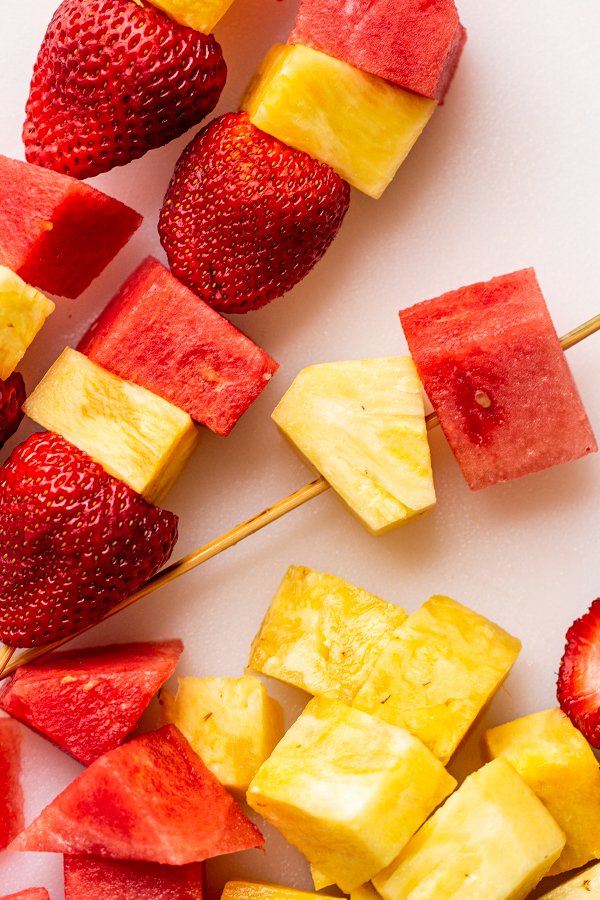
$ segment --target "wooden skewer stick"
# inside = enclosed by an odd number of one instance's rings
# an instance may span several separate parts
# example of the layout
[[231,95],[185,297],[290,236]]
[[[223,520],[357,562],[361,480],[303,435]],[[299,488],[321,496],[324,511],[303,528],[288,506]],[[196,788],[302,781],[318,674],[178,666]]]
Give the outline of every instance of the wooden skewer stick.
[[[162,570],[153,577],[140,589],[109,611],[101,621],[108,619],[136,602],[229,548],[317,496],[331,487],[323,477],[319,477],[266,510],[230,530],[225,534]],[[81,635],[99,623],[95,623],[75,633],[46,646],[33,648],[22,653],[15,661],[11,662],[15,648],[4,647],[0,652],[0,679],[7,677],[22,665],[33,661]],[[560,339],[561,345],[565,350],[573,346],[600,329],[600,313],[591,319],[569,332]],[[439,425],[439,421],[435,413],[430,413],[426,418],[427,429],[431,430]]]

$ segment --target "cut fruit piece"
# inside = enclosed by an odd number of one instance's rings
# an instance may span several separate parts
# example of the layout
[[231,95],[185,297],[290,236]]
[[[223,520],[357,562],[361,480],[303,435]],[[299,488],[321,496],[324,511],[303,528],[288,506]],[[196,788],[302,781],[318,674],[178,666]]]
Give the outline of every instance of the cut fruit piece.
[[195,420],[221,435],[227,435],[267,384],[279,366],[269,355],[185,287],[154,259],[148,258],[133,274],[85,335],[77,349],[121,378],[144,387],[184,410]]
[[250,785],[247,797],[250,806],[263,816],[308,858],[309,862],[346,893],[362,885],[391,861],[433,810],[453,789],[456,782],[420,741],[404,731],[336,701],[314,697],[280,742]]
[[246,817],[239,806],[204,765],[178,730],[169,724],[158,731],[142,736],[106,754],[97,760],[63,791],[11,845],[12,850],[91,855],[120,859],[139,860],[179,866],[224,854],[261,846],[264,841],[259,831]]
[[179,728],[206,765],[226,788],[243,795],[260,766],[269,756],[283,734],[283,712],[278,703],[269,697],[260,680],[248,674],[240,678],[209,677],[205,678],[179,678],[177,696],[165,690],[160,694],[161,724],[170,722]]
[[381,900],[381,896],[374,887],[372,883],[369,882],[353,891],[350,896],[350,900]]
[[470,489],[477,490],[579,458],[597,450],[597,444],[556,333],[533,269],[526,269],[451,292],[400,311],[401,322],[421,379]]
[[331,878],[325,875],[314,866],[310,865],[311,876],[316,891],[320,891],[325,888],[330,886],[333,884]]
[[28,283],[44,291],[71,298],[78,297],[103,270],[126,243],[142,222],[142,217],[129,207],[74,178],[34,165],[0,156],[0,264],[8,266]]
[[5,381],[0,380],[0,450],[11,436],[16,433],[24,416],[23,407],[26,397],[26,390],[24,381],[21,374],[14,371]]
[[[31,888],[8,895],[4,895],[0,900],[50,900],[50,896],[45,888]],[[109,898],[103,898],[103,900],[109,900]]]
[[524,900],[558,857],[564,845],[564,835],[543,805],[506,761],[499,758],[472,774],[419,831],[390,866],[374,878],[375,887],[385,900],[402,900],[411,895],[423,900],[459,897],[463,900]]
[[24,826],[23,793],[20,781],[21,767],[21,729],[19,725],[10,719],[0,718],[0,850],[4,850]]
[[406,618],[405,611],[332,575],[320,573],[305,567],[290,566],[267,612],[259,632],[253,641],[249,666],[258,672],[294,685],[314,695],[322,695],[349,703],[362,685],[394,631]]
[[593,898],[600,897],[600,862],[584,871],[579,873],[570,879],[554,889],[540,896],[540,900],[593,900]]
[[65,855],[64,860],[64,878],[65,900],[140,900],[203,900],[203,863],[194,863],[182,866],[167,866],[154,863],[108,860],[93,856],[81,856]]
[[353,0],[349,3],[338,0],[302,0],[289,42],[306,45],[411,91],[442,101],[456,69],[466,38],[465,29],[461,26],[454,0],[435,0],[425,3],[420,0]]
[[353,702],[353,706],[409,731],[425,743],[436,757],[446,764],[478,715],[502,684],[519,654],[522,643],[488,619],[447,597],[434,596],[397,628]]
[[274,45],[264,60],[243,101],[243,106],[255,126],[293,147],[307,153],[330,166],[353,186],[374,198],[381,196],[428,122],[436,107],[435,101],[414,94],[311,48],[298,45]]
[[372,533],[382,533],[431,508],[436,502],[421,388],[414,365],[409,357],[387,358],[313,365],[301,371],[272,414],[274,422],[319,471]]
[[220,900],[318,900],[322,895],[277,885],[242,881],[229,881],[225,886]]
[[21,666],[0,692],[0,707],[85,765],[118,746],[133,729],[153,696],[173,673],[184,647],[179,640],[150,643],[137,643],[80,649],[52,654],[40,662]]
[[562,710],[576,727],[594,747],[600,748],[600,683],[598,677],[600,662],[600,598],[594,600],[587,612],[573,622],[567,632],[565,649],[559,668],[557,684],[557,698]]
[[553,875],[579,867],[600,856],[600,773],[595,756],[586,740],[559,709],[549,709],[488,730],[485,735],[485,742],[491,758],[502,757],[510,763],[543,803],[566,835],[566,845],[560,857],[547,874]]
[[211,34],[215,26],[225,14],[234,0],[149,0],[150,3],[165,13],[172,19],[180,24],[191,28],[204,34]]
[[28,416],[47,429],[58,433],[101,465],[106,472],[122,481],[152,504],[160,504],[181,472],[197,444],[198,432],[188,414],[144,388],[127,382],[107,371],[77,351],[66,348],[25,403],[24,410]]
[[5,380],[11,375],[47,318],[55,310],[55,304],[41,293],[26,283],[17,275],[7,267],[0,265],[0,380]]

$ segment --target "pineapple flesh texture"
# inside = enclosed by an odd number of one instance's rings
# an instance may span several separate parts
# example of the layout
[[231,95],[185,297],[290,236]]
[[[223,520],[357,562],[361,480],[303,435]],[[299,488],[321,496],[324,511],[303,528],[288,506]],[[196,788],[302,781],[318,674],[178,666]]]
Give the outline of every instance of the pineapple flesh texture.
[[300,850],[320,873],[347,893],[361,886],[391,861],[433,810],[453,789],[456,782],[421,742],[406,732],[336,701],[319,697],[312,700],[260,769],[250,786],[247,796],[249,805],[282,833],[286,839]]
[[482,709],[498,689],[515,661],[521,648],[520,642],[491,621],[447,597],[435,596],[430,599],[395,631],[353,702],[353,706],[408,730],[422,740],[437,758],[446,764]]
[[55,310],[55,304],[43,294],[23,281],[20,277],[5,266],[0,266],[0,380],[6,380],[15,369],[47,318]]
[[350,896],[350,900],[381,900],[381,896],[374,887],[372,883],[369,882],[353,891]]
[[540,900],[593,900],[593,898],[600,898],[600,863],[597,864],[576,875],[556,888],[540,896]]
[[203,678],[184,677],[178,680],[177,696],[163,689],[160,694],[160,724],[173,723],[184,735],[205,764],[225,787],[237,794],[244,794],[261,764],[268,758],[284,732],[282,710],[278,703],[269,697],[260,680],[248,674],[240,678],[209,677]]
[[352,185],[373,198],[380,197],[420,135],[435,110],[436,101],[417,95],[316,50],[298,45],[276,45],[270,50],[250,85],[242,103],[254,125],[285,143],[327,164]]
[[56,432],[86,453],[111,475],[121,480],[151,503],[160,504],[196,446],[198,434],[190,415],[144,388],[125,381],[107,371],[77,351],[67,348],[46,374],[23,406],[27,415],[48,430]]
[[290,566],[268,610],[259,632],[253,642],[249,664],[252,669],[296,686],[314,695],[322,695],[349,703],[363,683],[394,631],[406,618],[405,611],[332,575],[320,573],[305,567]]
[[318,470],[369,530],[376,534],[383,533],[430,509],[436,502],[421,387],[414,364],[409,356],[312,365],[300,372],[272,414],[273,420],[294,445]]
[[225,886],[220,900],[322,900],[322,895],[272,884],[267,884],[242,881],[230,881]]
[[162,11],[173,20],[184,26],[189,27],[204,34],[210,34],[232,4],[233,0],[149,0],[150,3]]
[[390,866],[374,878],[375,887],[385,900],[454,900],[524,900],[558,857],[565,842],[563,833],[540,801],[506,761],[498,759],[472,774],[419,831]]
[[553,875],[579,867],[600,856],[600,771],[594,753],[584,737],[557,707],[526,716],[515,721],[487,730],[484,743],[491,758],[502,757],[509,762],[544,804],[566,834],[567,842],[563,852],[548,874]]

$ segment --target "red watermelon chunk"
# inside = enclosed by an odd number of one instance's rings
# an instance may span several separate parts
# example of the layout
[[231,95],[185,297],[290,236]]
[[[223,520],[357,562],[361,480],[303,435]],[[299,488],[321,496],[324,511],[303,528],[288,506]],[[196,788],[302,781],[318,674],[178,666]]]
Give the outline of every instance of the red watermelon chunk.
[[454,0],[338,0],[302,0],[289,43],[306,45],[391,82],[403,88],[440,101],[444,98],[456,69],[466,38],[466,32],[460,22]]
[[181,866],[165,866],[154,863],[108,860],[98,857],[64,856],[64,878],[65,900],[131,900],[203,900],[203,863],[198,863]]
[[71,298],[78,297],[102,271],[126,243],[142,222],[142,217],[129,207],[74,178],[34,165],[0,156],[0,263],[10,268],[28,283],[43,291]]
[[180,640],[150,643],[135,643],[54,653],[37,663],[21,666],[0,692],[0,707],[86,765],[120,744],[136,725],[151,699],[174,671],[184,647]]
[[206,767],[180,732],[171,724],[142,736],[100,757],[43,810],[36,820],[11,843],[10,850],[92,855],[119,859],[142,860],[169,865],[183,865],[220,855],[261,846],[265,843],[261,833],[244,814],[240,807]]
[[446,436],[471,489],[476,490],[582,457],[597,450],[597,444],[533,270],[527,269],[454,291],[401,311],[400,318],[416,367]]
[[48,892],[45,888],[31,888],[0,897],[0,900],[50,900],[50,896]]
[[278,367],[277,363],[251,340],[179,282],[169,271],[153,258],[148,258],[133,274],[91,327],[77,348],[99,364],[124,379],[138,384],[161,396],[187,412],[193,419],[221,435],[228,434],[241,416],[262,391]]
[[4,849],[21,830],[24,825],[23,800],[23,794],[20,781],[21,763],[21,735],[20,726],[10,719],[1,718],[0,723],[0,850]]

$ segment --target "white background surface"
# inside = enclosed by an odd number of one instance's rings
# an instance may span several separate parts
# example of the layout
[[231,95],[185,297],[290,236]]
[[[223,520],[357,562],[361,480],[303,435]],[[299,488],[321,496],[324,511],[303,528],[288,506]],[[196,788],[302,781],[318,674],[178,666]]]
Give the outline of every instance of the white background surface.
[[[596,0],[460,0],[460,10],[470,37],[451,92],[380,202],[354,192],[349,214],[334,245],[312,274],[292,292],[260,312],[233,320],[280,362],[282,367],[260,399],[226,440],[207,433],[198,452],[166,504],[180,515],[179,557],[293,491],[313,477],[276,431],[268,415],[299,369],[310,363],[403,353],[407,349],[396,317],[398,308],[462,285],[534,264],[560,334],[599,311],[600,103],[600,6]],[[487,615],[523,639],[523,652],[514,670],[479,727],[456,757],[452,769],[462,775],[478,761],[478,736],[484,726],[553,705],[555,677],[566,629],[600,592],[600,457],[596,456],[477,494],[469,493],[439,429],[431,436],[438,502],[436,512],[380,539],[369,536],[330,492],[96,630],[93,643],[181,636],[187,646],[178,674],[238,676],[243,672],[251,639],[288,564],[295,563],[334,573],[412,611],[433,593],[446,593]],[[146,215],[142,229],[80,301],[59,300],[58,309],[28,355],[23,370],[30,389],[66,344],[74,345],[101,307],[148,252],[162,257],[154,225],[175,160],[186,142],[184,138],[94,182]],[[4,1],[0,13],[0,153],[23,158],[20,133],[31,67],[56,0]],[[238,0],[216,30],[231,73],[217,112],[235,109],[244,86],[267,48],[289,34],[296,0]],[[310,886],[304,862],[269,831],[268,852],[254,851],[208,865],[213,891],[230,875],[252,875],[299,886]],[[27,822],[80,771],[80,766],[29,732],[24,747]],[[3,854],[0,858],[0,893],[45,884],[54,900],[63,898],[60,856]],[[569,351],[568,357],[596,432],[600,434],[600,335]],[[306,698],[273,683],[272,691],[285,701],[291,720]]]

